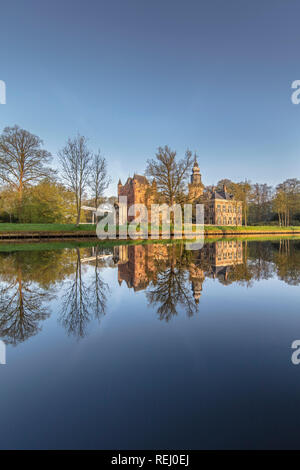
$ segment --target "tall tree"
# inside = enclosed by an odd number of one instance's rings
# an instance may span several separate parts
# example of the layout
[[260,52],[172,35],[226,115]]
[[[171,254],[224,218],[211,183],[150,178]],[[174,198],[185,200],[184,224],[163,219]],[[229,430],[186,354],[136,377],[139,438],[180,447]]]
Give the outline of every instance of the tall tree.
[[42,148],[43,142],[39,137],[15,125],[14,127],[6,127],[0,137],[0,179],[18,192],[19,203],[22,202],[24,188],[50,175],[51,171],[46,165],[51,159],[51,154]]
[[172,151],[168,146],[163,147],[159,147],[155,159],[151,159],[147,161],[146,174],[155,180],[158,190],[167,204],[171,206],[177,202],[182,202],[182,195],[184,194],[185,184],[193,164],[192,151],[187,150],[184,157],[178,161],[176,159],[176,151]]
[[230,193],[233,193],[235,189],[235,183],[230,180],[231,179],[225,178],[220,180],[219,180],[217,184],[217,188],[218,190],[222,190],[224,186],[225,185],[227,189]]
[[79,134],[75,138],[71,139],[69,138],[65,146],[58,154],[62,169],[62,178],[67,186],[75,195],[77,217],[76,218],[76,224],[79,225],[80,220],[82,199],[90,177],[90,173],[92,153],[87,146],[87,139]]
[[295,215],[300,209],[300,180],[294,178],[288,179],[283,182],[276,187],[276,194],[274,200],[274,206],[278,214],[280,224],[287,226],[289,226]]
[[277,212],[279,224],[280,226],[284,226],[287,225],[287,200],[286,195],[280,185],[279,184],[276,188],[276,192],[274,197],[273,200],[273,209]]
[[249,215],[249,219],[250,223],[255,222],[265,222],[271,219],[272,199],[272,187],[265,184],[255,183],[252,187],[250,196]]
[[236,183],[234,183],[233,192],[233,194],[236,199],[237,200],[242,201],[244,222],[245,226],[247,226],[248,220],[249,203],[250,199],[251,191],[251,186],[250,181],[246,180],[244,182]]
[[96,209],[99,206],[100,199],[104,192],[107,188],[111,181],[110,177],[107,174],[107,163],[105,157],[101,156],[100,150],[93,155],[91,163],[90,177],[89,181],[90,185],[90,189],[92,193]]

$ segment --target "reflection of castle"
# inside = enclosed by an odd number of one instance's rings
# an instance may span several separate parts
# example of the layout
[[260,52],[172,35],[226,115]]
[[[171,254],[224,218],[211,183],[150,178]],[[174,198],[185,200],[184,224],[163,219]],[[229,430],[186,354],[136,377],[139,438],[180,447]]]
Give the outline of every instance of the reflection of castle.
[[202,291],[202,285],[205,279],[205,275],[217,278],[222,282],[226,281],[228,274],[234,266],[243,263],[243,251],[242,242],[236,241],[218,241],[218,242],[205,245],[201,250],[190,252],[193,256],[184,265],[180,264],[180,258],[172,245],[151,244],[147,245],[123,245],[114,248],[114,259],[118,266],[118,279],[120,286],[124,280],[128,287],[132,288],[136,291],[146,289],[150,282],[156,283],[157,275],[171,265],[189,272],[189,280],[191,283],[194,299],[198,304]]
[[240,241],[218,241],[215,243],[207,244],[209,260],[214,266],[227,266],[242,263],[243,259],[243,255],[242,242]]
[[189,278],[191,282],[192,286],[193,296],[197,304],[199,302],[202,292],[202,286],[205,278],[205,274],[203,269],[195,264],[191,264],[189,270],[190,277]]
[[118,265],[118,279],[120,286],[124,280],[128,287],[132,288],[136,291],[141,290],[146,288],[151,280],[155,281],[157,270],[157,263],[161,261],[166,261],[168,258],[168,248],[166,245],[152,244],[147,245],[127,245],[119,246],[114,248],[114,258]]
[[218,278],[222,283],[226,283],[232,266],[244,263],[243,262],[243,247],[241,241],[219,241],[210,245],[209,246],[209,258],[211,266],[211,273],[214,278]]

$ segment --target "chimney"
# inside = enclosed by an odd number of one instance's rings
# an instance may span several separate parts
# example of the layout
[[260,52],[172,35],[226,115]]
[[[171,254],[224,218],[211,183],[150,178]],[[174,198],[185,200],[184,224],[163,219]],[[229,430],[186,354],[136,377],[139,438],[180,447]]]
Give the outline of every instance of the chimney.
[[225,184],[223,184],[223,190],[225,194],[227,192],[227,188]]

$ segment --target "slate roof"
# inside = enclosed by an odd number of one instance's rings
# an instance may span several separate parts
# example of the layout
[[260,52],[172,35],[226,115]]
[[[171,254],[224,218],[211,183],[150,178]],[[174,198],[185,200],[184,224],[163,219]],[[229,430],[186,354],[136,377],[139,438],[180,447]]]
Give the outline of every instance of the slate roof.
[[214,190],[213,192],[212,190],[211,197],[212,199],[216,199],[231,200],[233,199],[233,195],[227,192],[228,191],[221,190],[217,190],[219,191]]
[[131,184],[134,180],[141,184],[148,185],[149,185],[149,183],[146,177],[141,175],[136,174],[135,173],[133,177],[128,177],[126,182],[125,185]]
[[134,174],[133,179],[134,179],[140,183],[143,184],[149,184],[147,178],[144,176],[136,174]]

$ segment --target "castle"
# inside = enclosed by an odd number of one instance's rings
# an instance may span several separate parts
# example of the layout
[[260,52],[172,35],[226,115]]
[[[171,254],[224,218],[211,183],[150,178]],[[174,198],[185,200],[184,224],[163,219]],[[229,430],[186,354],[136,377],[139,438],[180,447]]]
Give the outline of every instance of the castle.
[[[134,174],[133,178],[129,177],[123,186],[119,178],[118,187],[118,201],[123,196],[127,196],[127,208],[125,208],[121,205],[118,206],[119,211],[118,216],[119,220],[124,220],[124,214],[121,212],[124,210],[128,210],[134,204],[143,204],[147,207],[149,218],[151,213],[151,204],[155,203],[157,193],[155,180],[151,185],[145,176]],[[127,219],[130,223],[134,218],[134,216],[132,216],[127,213]]]
[[[187,202],[194,204],[204,204],[204,223],[216,225],[233,225],[238,226],[242,225],[242,202],[235,199],[227,190],[224,184],[222,190],[214,188],[205,190],[200,171],[196,158],[195,160],[188,189]],[[129,177],[124,185],[119,179],[118,188],[118,201],[121,196],[127,196],[127,206],[125,209],[119,204],[119,220],[123,220],[125,215],[130,223],[135,217],[128,214],[122,214],[124,210],[128,211],[129,207],[134,204],[143,204],[147,207],[149,222],[151,219],[151,204],[157,203],[158,197],[155,180],[151,184],[145,176],[134,174],[133,178]]]

